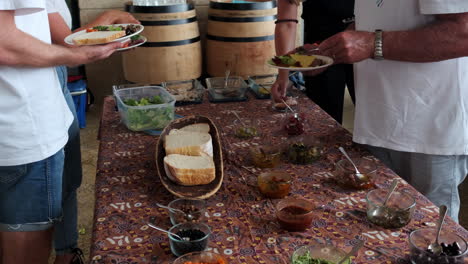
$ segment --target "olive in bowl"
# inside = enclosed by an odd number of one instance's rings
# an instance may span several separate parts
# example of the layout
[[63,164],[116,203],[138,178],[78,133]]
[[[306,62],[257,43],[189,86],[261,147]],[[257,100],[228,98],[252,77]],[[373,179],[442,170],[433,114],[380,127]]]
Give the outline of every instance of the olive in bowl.
[[228,264],[227,260],[221,255],[213,252],[205,251],[200,251],[196,252],[188,253],[177,258],[173,263],[174,264],[194,264],[198,263],[215,264]]
[[357,166],[361,175],[356,175],[356,172],[352,164],[346,159],[342,159],[335,163],[335,169],[333,173],[334,180],[337,184],[343,188],[348,189],[359,189],[357,190],[368,189],[374,187],[373,178],[375,177],[377,169],[375,162],[365,159],[354,159]]
[[313,219],[313,210],[315,209],[315,205],[310,201],[300,198],[285,198],[277,203],[276,208],[276,213],[277,219],[279,223],[282,228],[288,231],[303,231],[310,227]]
[[258,186],[260,191],[265,197],[272,198],[282,198],[288,195],[290,191],[291,185],[291,177],[288,173],[284,172],[277,171],[275,172],[267,172],[261,173],[258,177]]
[[186,222],[203,222],[205,218],[206,206],[206,201],[200,199],[190,198],[180,198],[169,202],[168,207],[174,210],[169,210],[170,219],[172,224],[175,225]]
[[444,230],[441,231],[439,238],[443,251],[440,255],[433,254],[428,248],[429,245],[435,241],[436,234],[437,230],[434,228],[423,228],[412,231],[409,236],[410,256],[411,263],[416,264],[462,264],[466,263],[468,252],[468,248],[467,241],[460,236],[452,232]]
[[394,191],[385,205],[383,205],[386,196],[389,190],[379,189],[375,189],[370,191],[369,191],[366,197],[367,205],[367,217],[369,221],[377,225],[388,229],[405,227],[411,220],[414,213],[416,203],[414,197],[406,193]]
[[175,256],[180,256],[192,252],[201,251],[205,250],[208,244],[209,238],[211,234],[211,230],[207,224],[201,223],[188,222],[180,224],[174,226],[169,229],[169,232],[174,233],[184,240],[181,240],[177,237],[168,233],[171,251]]

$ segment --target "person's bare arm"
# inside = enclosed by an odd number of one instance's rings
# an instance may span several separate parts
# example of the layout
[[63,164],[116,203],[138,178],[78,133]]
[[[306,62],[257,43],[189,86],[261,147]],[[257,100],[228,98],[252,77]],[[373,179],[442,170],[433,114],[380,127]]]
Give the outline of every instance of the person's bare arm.
[[[394,31],[384,32],[383,37],[383,52],[385,59],[392,60],[414,62],[432,62],[468,56],[468,13],[461,13],[457,14],[451,14],[437,15],[435,22],[422,28],[406,31]],[[321,43],[320,48],[326,55],[335,57],[335,61],[342,63],[354,63],[365,59],[372,58],[374,50],[374,33],[362,31],[346,31],[333,36]]]
[[77,46],[68,45],[64,40],[66,37],[72,33],[70,29],[64,20],[62,16],[57,12],[53,12],[55,13],[49,13],[48,15],[49,25],[51,33],[52,43],[59,45],[61,45],[67,47],[75,47]]
[[0,13],[0,23],[2,26],[2,34],[0,34],[0,65],[16,66],[47,67],[59,65],[76,65],[89,63],[101,59],[106,58],[112,54],[116,49],[121,47],[122,43],[115,43],[104,45],[81,47],[74,49],[70,49],[56,45],[51,45],[40,40],[22,31],[17,28],[14,19],[14,11],[1,10]]
[[[275,27],[275,47],[277,55],[283,55],[287,53],[295,48],[295,41],[296,37],[297,23],[293,22],[284,22],[280,23],[277,23]],[[279,101],[286,96],[286,91],[289,81],[289,70],[279,70],[279,75],[277,80],[273,86],[271,92],[275,101]],[[287,0],[278,0],[278,11],[277,18],[278,20],[287,19],[297,19],[297,11],[298,7]]]

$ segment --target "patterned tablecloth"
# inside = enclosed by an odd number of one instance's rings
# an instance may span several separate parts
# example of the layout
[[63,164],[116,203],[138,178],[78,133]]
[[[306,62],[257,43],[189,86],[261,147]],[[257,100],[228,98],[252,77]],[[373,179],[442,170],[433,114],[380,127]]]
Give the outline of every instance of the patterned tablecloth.
[[[365,191],[347,191],[335,185],[331,179],[335,161],[342,158],[337,146],[344,146],[352,156],[374,160],[378,165],[376,183],[378,188],[388,188],[393,178],[398,177],[361,147],[352,143],[352,136],[317,106],[306,98],[300,96],[298,109],[307,115],[306,135],[320,138],[324,144],[325,156],[311,165],[305,166],[284,163],[279,166],[293,176],[293,185],[290,196],[303,197],[321,205],[316,211],[311,229],[304,232],[288,232],[281,229],[276,221],[273,203],[278,201],[263,198],[255,186],[246,184],[256,177],[239,165],[250,166],[247,156],[249,146],[257,144],[277,144],[286,140],[286,134],[280,128],[286,115],[271,111],[269,100],[256,100],[251,96],[247,102],[212,104],[205,100],[204,104],[176,107],[176,113],[182,115],[203,115],[212,119],[220,131],[225,157],[225,177],[221,188],[216,194],[208,199],[208,224],[212,230],[208,249],[225,255],[230,263],[240,264],[263,263],[289,263],[292,252],[299,246],[315,243],[330,243],[348,252],[359,238],[366,242],[352,263],[408,263],[408,235],[412,230],[434,224],[438,218],[437,208],[423,196],[402,180],[398,190],[412,193],[417,198],[417,207],[413,220],[405,228],[388,230],[369,223],[366,217]],[[154,158],[155,148],[158,137],[130,131],[121,122],[113,98],[107,97],[104,102],[99,136],[100,140],[96,181],[96,203],[91,252],[92,263],[130,264],[137,263],[171,263],[175,258],[171,253],[167,235],[150,228],[145,224],[153,216],[161,227],[171,228],[167,210],[156,207],[156,202],[167,204],[175,198],[162,185],[157,174]],[[238,139],[232,135],[232,125],[235,119],[232,110],[242,116],[259,119],[262,136],[249,140]],[[446,226],[467,239],[468,232],[448,218]],[[256,173],[261,169],[250,168]]]

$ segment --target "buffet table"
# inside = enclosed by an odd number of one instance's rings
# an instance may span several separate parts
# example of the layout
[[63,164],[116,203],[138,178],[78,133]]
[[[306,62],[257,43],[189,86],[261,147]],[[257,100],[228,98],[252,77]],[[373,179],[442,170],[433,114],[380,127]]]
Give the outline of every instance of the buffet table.
[[[269,145],[283,143],[288,137],[281,128],[286,114],[272,111],[270,100],[256,100],[249,93],[249,100],[245,102],[212,104],[206,100],[201,104],[176,107],[176,113],[183,116],[202,115],[211,118],[221,134],[224,159],[224,181],[219,191],[207,200],[208,206],[207,223],[212,230],[208,249],[223,254],[231,264],[256,263],[289,264],[292,252],[300,246],[315,243],[332,244],[348,252],[359,238],[366,242],[352,263],[409,263],[408,235],[414,229],[434,225],[438,216],[438,209],[422,195],[401,179],[398,190],[408,192],[416,197],[417,205],[413,220],[405,228],[388,230],[371,224],[366,217],[366,191],[348,191],[338,187],[331,179],[335,161],[343,158],[337,147],[342,146],[353,156],[373,160],[378,164],[376,181],[377,188],[388,188],[392,180],[399,177],[379,162],[361,147],[352,143],[352,136],[315,104],[305,97],[298,97],[298,110],[306,114],[307,120],[305,135],[319,138],[324,145],[325,154],[317,161],[307,166],[282,163],[279,168],[291,174],[294,179],[290,196],[307,198],[318,205],[311,228],[303,232],[287,232],[280,228],[275,217],[274,200],[264,198],[253,183],[261,170],[250,166],[247,154],[250,146],[261,144]],[[131,132],[121,122],[112,97],[106,97],[104,103],[99,135],[100,143],[97,168],[95,217],[90,258],[93,263],[171,263],[176,258],[171,254],[168,238],[166,234],[150,228],[145,224],[153,217],[159,226],[169,229],[171,226],[167,210],[157,207],[156,202],[167,204],[176,198],[162,186],[156,171],[155,158],[155,148],[158,137],[140,132]],[[235,111],[241,116],[260,120],[260,136],[248,141],[233,137],[232,125],[236,117],[229,111]],[[468,239],[468,232],[450,219],[446,219],[446,227]]]

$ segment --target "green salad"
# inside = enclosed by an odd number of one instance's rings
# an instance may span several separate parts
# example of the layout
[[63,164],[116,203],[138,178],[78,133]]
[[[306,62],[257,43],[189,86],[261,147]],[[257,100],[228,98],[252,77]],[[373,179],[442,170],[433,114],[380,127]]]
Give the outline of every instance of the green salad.
[[314,258],[311,256],[309,251],[306,251],[305,254],[301,255],[295,255],[292,260],[292,263],[290,264],[334,264],[336,263],[326,260]]
[[[172,105],[162,107],[128,108],[124,110],[125,120],[126,125],[130,130],[139,131],[153,129],[162,129],[174,119],[174,109]],[[154,96],[152,97],[144,97],[138,100],[134,99],[127,99],[123,100],[124,104],[131,106],[147,106],[163,104],[165,103],[163,99],[159,96]]]

